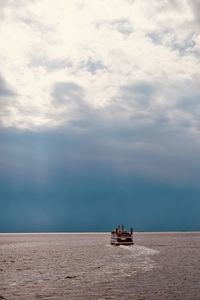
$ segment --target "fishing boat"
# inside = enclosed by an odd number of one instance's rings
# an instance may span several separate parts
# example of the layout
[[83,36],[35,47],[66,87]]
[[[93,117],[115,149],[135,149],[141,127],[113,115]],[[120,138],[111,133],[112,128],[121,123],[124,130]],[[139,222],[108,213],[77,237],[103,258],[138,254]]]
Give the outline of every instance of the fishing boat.
[[111,231],[111,241],[110,241],[112,245],[132,245],[134,244],[133,239],[133,230],[131,227],[131,231],[129,231],[125,230],[124,226],[122,224],[121,226],[117,226],[117,228]]

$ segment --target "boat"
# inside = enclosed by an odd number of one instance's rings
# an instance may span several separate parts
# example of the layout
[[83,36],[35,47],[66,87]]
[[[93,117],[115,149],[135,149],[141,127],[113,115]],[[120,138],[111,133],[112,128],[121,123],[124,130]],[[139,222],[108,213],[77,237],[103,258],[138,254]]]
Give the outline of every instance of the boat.
[[117,226],[116,229],[112,230],[111,233],[111,238],[110,243],[113,245],[132,245],[134,244],[133,239],[133,231],[132,227],[130,231],[125,230],[124,226],[122,224],[121,226]]

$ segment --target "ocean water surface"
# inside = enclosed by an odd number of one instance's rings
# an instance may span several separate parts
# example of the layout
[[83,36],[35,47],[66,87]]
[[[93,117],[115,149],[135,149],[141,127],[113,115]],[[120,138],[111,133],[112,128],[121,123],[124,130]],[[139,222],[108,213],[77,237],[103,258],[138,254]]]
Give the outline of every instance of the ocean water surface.
[[0,299],[53,299],[57,300],[62,299],[200,299],[200,233],[135,233],[134,246],[110,246],[110,235],[106,233],[97,234],[0,234]]

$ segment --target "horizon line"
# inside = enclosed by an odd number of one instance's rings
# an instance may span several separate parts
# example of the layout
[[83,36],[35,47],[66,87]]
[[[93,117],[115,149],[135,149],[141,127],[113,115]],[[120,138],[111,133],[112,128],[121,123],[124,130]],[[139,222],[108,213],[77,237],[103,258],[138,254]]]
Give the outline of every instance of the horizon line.
[[[78,232],[0,232],[0,235],[52,235],[57,234],[62,235],[83,234],[110,234],[110,231],[102,232],[84,232],[80,232],[76,231]],[[178,233],[183,233],[181,234],[188,233],[200,233],[200,231],[199,230],[195,230],[191,231],[183,230],[185,231],[133,231],[133,233],[138,234],[136,233],[143,234],[141,233],[148,234],[158,234],[163,233],[161,234]]]

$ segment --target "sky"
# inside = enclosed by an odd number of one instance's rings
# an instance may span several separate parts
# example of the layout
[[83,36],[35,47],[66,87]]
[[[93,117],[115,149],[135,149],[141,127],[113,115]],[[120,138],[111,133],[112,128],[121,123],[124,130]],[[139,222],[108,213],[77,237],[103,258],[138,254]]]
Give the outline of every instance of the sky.
[[131,226],[137,231],[161,231],[200,230],[200,78],[200,0],[14,0],[0,0],[0,201],[0,232],[109,231],[119,223]]

